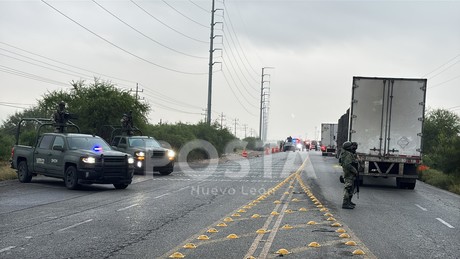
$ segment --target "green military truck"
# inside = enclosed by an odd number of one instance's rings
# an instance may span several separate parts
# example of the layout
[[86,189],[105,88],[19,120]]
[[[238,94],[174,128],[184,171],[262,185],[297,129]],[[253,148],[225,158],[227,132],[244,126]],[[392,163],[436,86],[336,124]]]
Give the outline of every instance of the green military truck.
[[153,170],[154,172],[158,172],[162,175],[169,175],[174,171],[175,153],[172,149],[164,148],[154,137],[148,136],[144,136],[142,132],[134,126],[129,131],[120,126],[110,125],[105,125],[102,135],[111,145],[115,149],[132,155],[135,161],[134,163],[135,173],[145,175],[147,170]]
[[[27,118],[20,121],[17,127],[16,142],[12,150],[11,167],[17,170],[18,178],[20,182],[26,183],[31,181],[32,177],[39,174],[51,177],[64,179],[65,185],[68,189],[74,189],[78,188],[79,184],[112,184],[117,189],[125,189],[132,181],[134,170],[134,159],[131,155],[115,150],[106,142],[98,136],[86,134],[81,134],[78,126],[70,122],[68,124],[57,126],[52,120],[48,119]],[[35,145],[30,146],[24,145],[19,145],[19,136],[21,129],[21,125],[25,122],[38,124]],[[51,126],[56,128],[55,132],[40,133],[47,126]],[[66,132],[68,128],[73,128],[75,133]]]

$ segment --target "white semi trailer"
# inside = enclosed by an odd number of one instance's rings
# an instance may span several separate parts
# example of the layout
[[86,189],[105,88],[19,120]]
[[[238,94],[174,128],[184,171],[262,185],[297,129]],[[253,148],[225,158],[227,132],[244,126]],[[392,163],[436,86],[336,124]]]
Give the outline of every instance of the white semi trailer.
[[321,146],[322,156],[327,156],[332,155],[336,153],[337,144],[336,142],[337,138],[337,134],[338,124],[336,123],[322,123],[321,126]]
[[399,188],[405,188],[414,189],[417,177],[417,166],[421,163],[422,155],[422,136],[425,108],[426,87],[427,79],[384,78],[370,77],[353,77],[351,109],[350,110],[349,136],[348,140],[358,143],[357,155],[360,161],[360,184],[367,176],[386,177],[396,177],[396,183]]

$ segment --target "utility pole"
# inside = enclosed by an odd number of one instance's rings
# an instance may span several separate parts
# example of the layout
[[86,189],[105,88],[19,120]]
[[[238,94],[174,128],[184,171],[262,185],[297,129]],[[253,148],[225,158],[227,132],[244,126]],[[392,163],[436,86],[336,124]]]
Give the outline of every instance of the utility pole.
[[[139,91],[138,87],[139,88],[138,83],[137,82],[136,85],[136,90],[134,91],[135,93],[135,99],[138,100],[139,98],[138,99],[138,94],[139,92],[143,92],[143,89]],[[128,91],[133,92],[133,90],[131,89]]]
[[[209,126],[211,123],[212,92],[212,88],[213,64],[214,64],[213,59],[213,53],[215,50],[213,44],[214,46],[214,27],[216,23],[214,22],[215,12],[218,10],[224,10],[222,9],[215,9],[215,0],[212,0],[211,20],[210,39],[209,60],[208,81],[208,93],[207,108],[207,112],[206,121]],[[220,36],[222,35],[217,35]]]
[[247,127],[248,125],[247,124],[243,124],[244,130],[244,138],[248,137],[247,136]]
[[236,117],[234,120],[234,132],[235,138],[237,135],[237,131],[236,133],[237,127],[237,123],[238,119]]
[[[269,107],[264,107],[265,99],[266,101],[265,94],[266,96],[265,90],[268,88],[264,87],[264,83],[269,82],[271,81],[267,80],[263,80],[265,76],[269,76],[269,74],[265,74],[264,71],[266,69],[272,69],[275,67],[264,67],[262,68],[261,81],[261,90],[260,107],[260,111],[259,130],[259,137],[261,141],[265,141],[266,135],[266,131],[267,125],[263,122],[265,121],[266,123],[267,112],[265,112],[265,117],[264,114],[264,109]],[[263,135],[262,133],[262,129],[264,128],[265,130]]]
[[204,116],[204,122],[207,122],[207,109],[202,109],[203,112],[205,112],[200,114]]
[[221,123],[220,124],[220,128],[222,131],[223,127],[224,116],[223,111],[220,116]]

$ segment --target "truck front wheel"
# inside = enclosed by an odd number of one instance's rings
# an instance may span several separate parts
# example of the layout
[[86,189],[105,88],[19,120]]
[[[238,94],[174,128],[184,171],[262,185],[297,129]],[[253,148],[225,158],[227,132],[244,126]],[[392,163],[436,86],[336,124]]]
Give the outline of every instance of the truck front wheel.
[[21,160],[18,166],[17,174],[18,172],[18,177],[19,181],[23,183],[27,183],[31,182],[32,177],[32,173],[30,171],[29,173],[27,162],[26,160]]
[[66,169],[64,178],[65,186],[69,189],[74,190],[78,188],[78,177],[76,168],[74,166],[70,166]]
[[125,184],[119,183],[117,184],[113,184],[116,189],[126,189],[128,186],[128,184]]

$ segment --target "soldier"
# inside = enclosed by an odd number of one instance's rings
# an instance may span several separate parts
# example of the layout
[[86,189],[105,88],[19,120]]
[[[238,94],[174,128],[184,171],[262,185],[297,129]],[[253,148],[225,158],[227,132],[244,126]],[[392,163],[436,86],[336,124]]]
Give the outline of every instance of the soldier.
[[55,132],[63,132],[64,128],[64,124],[66,123],[66,118],[65,113],[66,115],[65,108],[65,102],[63,101],[61,101],[58,105],[57,109],[54,113],[53,115],[53,119],[56,125],[55,128]]
[[354,165],[357,161],[353,152],[353,143],[347,141],[342,144],[342,149],[339,161],[343,169],[344,175],[344,189],[342,209],[354,209],[355,205],[351,201],[353,195],[355,179],[358,173]]
[[132,132],[133,128],[132,111],[128,111],[130,112],[127,114],[123,114],[123,116],[121,120],[122,128],[123,132],[127,134],[127,135],[131,135],[134,133]]

